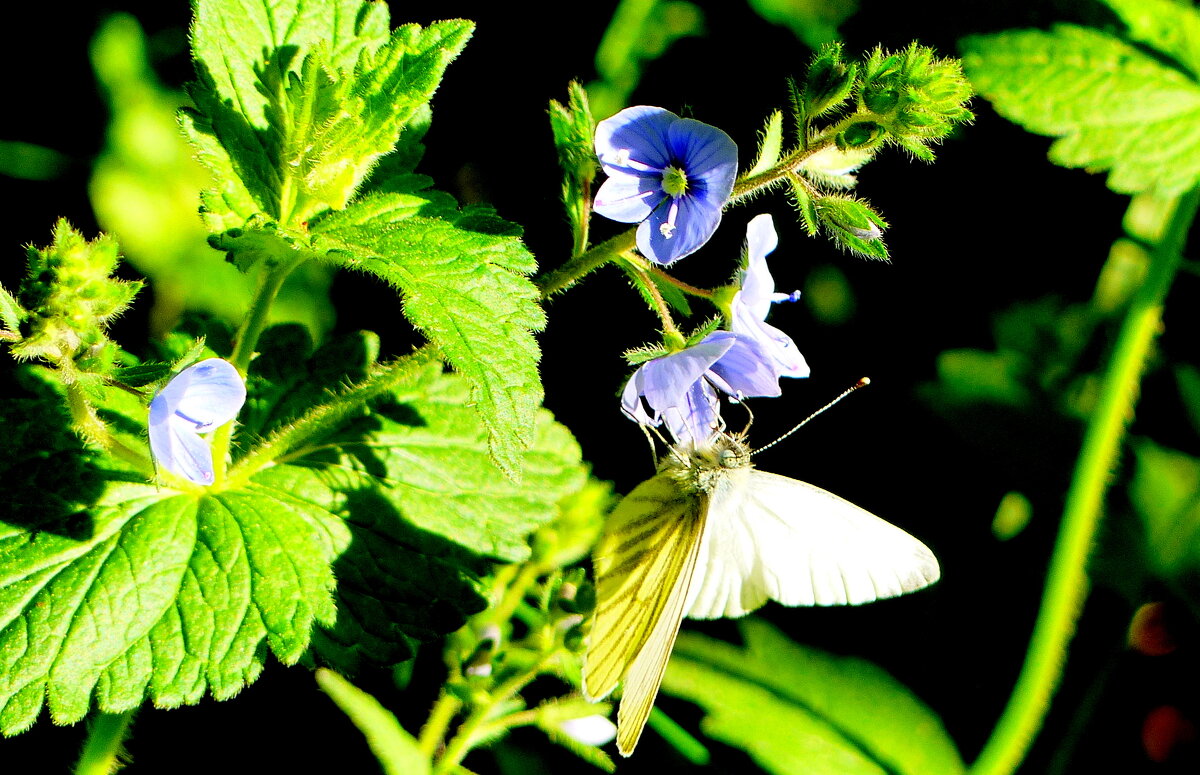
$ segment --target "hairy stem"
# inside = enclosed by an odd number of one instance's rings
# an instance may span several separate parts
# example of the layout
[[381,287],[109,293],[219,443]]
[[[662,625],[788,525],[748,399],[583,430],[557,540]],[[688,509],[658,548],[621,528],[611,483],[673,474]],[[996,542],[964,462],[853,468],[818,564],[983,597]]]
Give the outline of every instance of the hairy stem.
[[556,293],[565,290],[588,274],[615,259],[622,254],[633,249],[636,243],[636,228],[633,228],[581,254],[570,259],[559,268],[544,274],[535,279],[535,283],[541,291],[544,299]]
[[79,759],[74,771],[76,775],[110,775],[118,770],[121,765],[120,757],[123,751],[123,743],[127,735],[130,723],[135,711],[132,710],[116,714],[99,712],[94,715],[89,724],[89,732]]
[[[299,253],[270,262],[262,271],[259,283],[249,309],[237,333],[230,362],[244,378],[247,373],[249,364],[256,350],[258,341],[268,324],[270,311],[274,301],[287,277],[298,267],[310,258],[308,254]],[[227,462],[235,421],[231,420],[214,431],[211,444],[214,467],[214,485],[221,485],[225,478]]]
[[523,671],[505,681],[490,693],[489,701],[478,705],[461,725],[455,735],[447,745],[441,758],[434,764],[433,771],[434,775],[451,772],[456,768],[479,740],[483,738],[484,727],[491,717],[494,709],[519,692],[538,675],[554,654],[553,650],[546,653],[532,665]]
[[648,273],[679,289],[681,291],[690,295],[711,300],[713,297],[713,291],[697,287],[679,279],[666,272],[657,266],[649,266],[647,269]]
[[264,467],[339,425],[354,413],[361,411],[368,402],[416,377],[425,365],[436,360],[436,349],[427,344],[406,356],[400,357],[377,369],[367,378],[310,410],[304,415],[274,433],[238,462],[229,473],[231,483],[242,482]]
[[786,157],[770,169],[752,176],[743,176],[735,184],[727,206],[747,198],[763,190],[785,181],[808,158],[834,144],[832,136],[810,146],[798,149]]
[[454,717],[462,709],[462,702],[443,689],[419,735],[418,742],[419,749],[432,760],[442,745],[450,724]]
[[973,775],[1004,775],[1014,772],[1024,758],[1042,724],[1065,663],[1067,649],[1088,591],[1086,566],[1114,465],[1137,399],[1141,379],[1155,338],[1161,327],[1163,304],[1181,263],[1181,250],[1200,203],[1200,190],[1193,190],[1175,202],[1164,231],[1153,250],[1147,277],[1134,296],[1125,315],[1103,379],[1099,400],[1090,418],[1067,497],[1059,534],[1053,553],[1041,605],[1020,676],[1002,716],[971,770]]

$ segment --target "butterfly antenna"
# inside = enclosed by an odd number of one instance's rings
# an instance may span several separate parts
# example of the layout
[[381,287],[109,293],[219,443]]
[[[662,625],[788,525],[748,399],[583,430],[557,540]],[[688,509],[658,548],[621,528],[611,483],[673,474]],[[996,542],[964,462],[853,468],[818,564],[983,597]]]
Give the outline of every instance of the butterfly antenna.
[[863,377],[832,400],[811,414],[791,429],[773,441],[752,451],[752,456],[771,448],[789,437],[801,428],[854,392],[870,384],[870,378]]

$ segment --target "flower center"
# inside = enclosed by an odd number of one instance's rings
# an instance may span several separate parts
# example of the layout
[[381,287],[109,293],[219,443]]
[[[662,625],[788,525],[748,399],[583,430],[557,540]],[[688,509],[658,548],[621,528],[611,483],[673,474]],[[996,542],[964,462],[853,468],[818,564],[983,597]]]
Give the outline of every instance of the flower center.
[[674,198],[678,198],[682,196],[687,192],[689,184],[688,178],[686,172],[678,166],[673,165],[666,168],[663,174],[662,183],[663,192]]

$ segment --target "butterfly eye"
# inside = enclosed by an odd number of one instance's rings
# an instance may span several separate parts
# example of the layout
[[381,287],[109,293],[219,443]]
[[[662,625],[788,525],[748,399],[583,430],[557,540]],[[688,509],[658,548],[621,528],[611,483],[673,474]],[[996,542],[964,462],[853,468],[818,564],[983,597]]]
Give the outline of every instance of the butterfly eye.
[[725,468],[734,468],[739,467],[739,453],[733,449],[725,449],[720,452],[719,461],[720,465]]

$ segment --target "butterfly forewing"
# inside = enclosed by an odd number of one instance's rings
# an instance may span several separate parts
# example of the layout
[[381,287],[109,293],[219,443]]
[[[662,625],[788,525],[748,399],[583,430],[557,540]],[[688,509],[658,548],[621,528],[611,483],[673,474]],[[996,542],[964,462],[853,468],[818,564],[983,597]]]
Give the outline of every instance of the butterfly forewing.
[[909,534],[848,501],[810,484],[753,469],[738,486],[714,490],[698,561],[696,579],[687,602],[687,615],[698,619],[742,615],[773,599],[787,606],[859,604],[916,590],[939,579],[939,564],[927,547]]
[[625,685],[618,722],[618,744],[623,754],[632,750],[652,705],[684,611],[687,589],[695,564],[704,522],[704,496],[681,488],[675,478],[662,473],[636,487],[609,516],[604,536],[594,555],[598,602],[583,665],[583,693],[595,701],[608,695],[621,680]]

